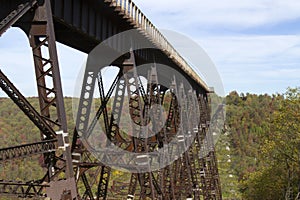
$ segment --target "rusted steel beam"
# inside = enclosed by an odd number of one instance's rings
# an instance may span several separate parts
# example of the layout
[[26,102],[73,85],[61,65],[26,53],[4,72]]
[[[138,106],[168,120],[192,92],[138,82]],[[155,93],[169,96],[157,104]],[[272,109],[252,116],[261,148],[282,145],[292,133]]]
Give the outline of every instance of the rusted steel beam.
[[56,134],[52,128],[36,110],[27,100],[22,94],[14,85],[2,71],[0,69],[0,86],[2,89],[14,102],[34,124],[38,127],[41,132],[45,137],[45,139],[49,139],[57,137],[56,136]]
[[3,19],[0,23],[0,36],[8,29],[13,25],[26,13],[33,7],[37,4],[37,0],[31,0],[25,3],[20,4],[17,8],[10,12],[8,16]]
[[26,182],[26,183],[15,181],[8,181],[0,180],[0,195],[7,196],[12,196],[22,198],[46,197],[43,190],[50,186],[46,184],[40,184],[42,183],[31,181],[33,182]]
[[[51,0],[45,0],[43,4],[35,9],[35,14],[30,26],[29,37],[30,45],[31,45],[34,62],[40,108],[40,113],[50,126],[56,131],[62,131],[63,133],[67,133],[67,123],[65,110],[62,89],[60,73],[57,54],[56,43],[51,6]],[[74,177],[73,172],[71,150],[71,146],[67,145],[65,149],[64,150],[64,155],[66,166],[65,174],[67,179]],[[56,115],[51,116],[50,113],[51,108],[56,111]],[[64,139],[65,143],[68,144],[69,142],[68,136],[65,134]],[[55,166],[55,163],[48,163],[50,168]],[[76,194],[72,195],[76,197]],[[50,162],[55,162],[54,160]]]
[[21,145],[13,147],[11,147],[0,149],[0,162],[4,162],[5,161],[19,158],[23,158],[31,156],[38,154],[48,153],[56,151],[57,147],[57,140],[55,139],[51,139],[53,140],[45,140],[41,142],[39,142],[28,144]]

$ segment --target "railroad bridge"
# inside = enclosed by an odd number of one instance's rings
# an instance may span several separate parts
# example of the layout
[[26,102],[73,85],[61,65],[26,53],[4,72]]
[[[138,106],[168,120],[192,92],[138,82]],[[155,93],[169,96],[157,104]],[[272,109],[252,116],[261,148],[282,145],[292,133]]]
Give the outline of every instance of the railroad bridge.
[[[4,196],[24,198],[51,199],[167,199],[222,199],[212,135],[209,130],[210,125],[214,119],[210,114],[208,94],[211,92],[209,88],[159,31],[131,0],[2,0],[0,11],[0,35],[4,34],[12,26],[21,28],[27,35],[32,49],[40,109],[35,109],[4,73],[0,70],[0,86],[26,116],[40,130],[41,136],[40,142],[19,145],[0,149],[0,162],[2,167],[12,160],[26,161],[40,154],[40,165],[45,174],[37,180],[5,180],[0,177],[0,197]],[[80,96],[77,109],[76,127],[68,131],[56,46],[56,41],[86,53],[96,52],[100,60],[110,56],[115,58],[99,68],[86,67],[83,76]],[[101,124],[106,137],[104,150],[92,151],[88,143],[96,125]],[[102,67],[116,66],[119,70],[108,91],[104,86]],[[119,125],[124,107],[128,107],[127,115],[135,124],[129,133],[122,131]],[[116,181],[114,175],[116,167],[126,169],[128,180]],[[109,150],[112,145],[132,153],[129,161],[125,162],[125,156]],[[156,157],[173,161],[153,170],[149,170]],[[95,89],[99,89],[99,103],[95,113],[91,114]],[[157,150],[164,148],[172,149],[162,156],[154,155]],[[108,39],[131,29],[129,36],[123,37],[119,35],[115,41]],[[150,68],[142,69],[138,67],[151,63]],[[103,41],[107,41],[98,52],[97,48]],[[167,72],[163,66],[169,66],[172,70]],[[185,150],[178,155],[175,154],[181,149]],[[96,155],[103,155],[101,159]]]

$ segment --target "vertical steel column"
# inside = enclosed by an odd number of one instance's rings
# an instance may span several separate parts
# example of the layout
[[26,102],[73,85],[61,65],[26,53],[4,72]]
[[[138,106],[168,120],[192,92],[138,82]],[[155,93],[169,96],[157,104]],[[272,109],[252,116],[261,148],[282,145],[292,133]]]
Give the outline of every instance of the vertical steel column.
[[129,187],[128,192],[127,199],[129,200],[133,200],[134,198],[136,188],[138,180],[138,175],[137,173],[133,173],[131,176]]
[[[207,133],[209,153],[207,157],[207,165],[208,165],[211,178],[210,185],[211,183],[211,191],[210,189],[211,195],[210,199],[215,199],[217,200],[222,199],[220,183],[218,172],[218,167],[214,144],[213,137],[213,133],[212,129],[215,128],[210,125],[215,123],[214,122],[215,120],[219,120],[215,118],[219,115],[217,113],[211,118],[210,105],[210,100],[207,96],[205,102],[207,113],[207,125],[209,129],[208,129],[206,135]],[[220,112],[223,110],[218,109],[217,112]]]
[[212,131],[208,128],[210,128],[210,118],[209,103],[207,97],[203,95],[199,95],[199,104],[201,112],[200,125],[200,136],[198,140],[201,145],[201,157],[200,161],[201,169],[201,186],[203,193],[204,199],[222,199],[221,190],[220,186],[217,166],[217,162],[215,152]]
[[[121,66],[120,65],[121,70],[118,76],[118,80],[116,88],[114,100],[109,127],[107,131],[107,136],[110,141],[111,142],[120,147],[124,149],[132,150],[133,152],[134,148],[133,146],[134,142],[135,141],[127,141],[120,135],[119,128],[119,122],[120,124],[122,110],[125,96],[125,91],[127,87],[126,84],[126,75],[122,76],[123,74],[127,72],[125,68],[129,66],[127,65],[134,65],[136,64],[132,61],[125,60]],[[107,166],[103,166],[101,172],[100,179],[98,187],[98,198],[100,197],[104,199],[106,199],[109,180],[111,169]],[[132,180],[136,180],[134,176]]]
[[[30,43],[32,48],[34,60],[36,75],[38,91],[41,113],[50,124],[56,127],[57,130],[67,131],[67,126],[66,117],[63,98],[59,67],[56,47],[54,30],[52,18],[51,6],[49,0],[45,0],[44,5],[36,9],[35,16],[31,26],[31,29],[29,35]],[[50,108],[55,108],[57,116],[54,118],[50,116]],[[48,52],[42,52],[43,46]]]
[[191,136],[189,132],[188,125],[189,121],[188,116],[188,105],[187,98],[185,93],[185,89],[183,84],[182,82],[179,88],[179,92],[180,110],[180,121],[181,119],[180,136],[184,137],[184,141],[179,141],[181,144],[181,148],[184,148],[183,158],[182,159],[182,164],[183,166],[181,172],[181,186],[183,190],[182,193],[185,195],[184,198],[191,198],[192,196],[192,180],[191,169],[190,158],[188,153],[189,149],[189,136]]
[[[57,131],[61,130],[65,133],[67,133],[67,124],[64,104],[58,59],[55,41],[55,37],[50,0],[45,0],[44,5],[38,7],[35,11],[35,15],[31,25],[31,28],[29,32],[29,39],[33,54],[36,76],[41,115],[54,130]],[[65,173],[66,179],[74,179],[71,152],[68,135],[64,140],[66,144],[65,149],[64,156],[66,160],[66,168]],[[52,169],[54,169],[55,161],[50,164],[49,175],[51,178],[52,174]],[[56,116],[50,116],[51,110],[53,108],[56,112]],[[70,187],[75,187],[75,180]],[[72,194],[73,198],[77,196],[77,194]]]
[[[139,82],[137,73],[134,53],[131,50],[130,54],[130,58],[124,61],[123,66],[125,84],[127,91],[128,95],[129,109],[131,119],[133,135],[142,136],[142,132],[141,127],[145,124],[142,112],[143,110],[141,98],[141,94],[139,86]],[[133,197],[134,196],[137,183],[139,180],[141,192],[140,197],[146,198],[146,193],[144,185],[145,182],[144,175],[145,174],[135,173],[131,175],[131,181],[129,186],[129,190],[128,197]],[[132,142],[134,147],[133,148],[133,152],[139,152],[139,153],[147,151],[146,145],[144,143],[139,137],[131,137]]]
[[199,165],[197,165],[198,154],[196,146],[196,139],[198,132],[198,126],[199,120],[198,122],[200,112],[199,112],[197,104],[196,92],[191,88],[188,92],[187,98],[188,104],[188,128],[189,134],[193,136],[193,141],[189,141],[193,143],[190,147],[188,152],[190,160],[190,164],[192,183],[194,199],[200,199],[200,195],[199,184],[200,186],[199,179],[198,175],[199,173]]
[[[104,97],[104,88],[102,80],[101,72],[99,72],[98,77],[99,86],[101,102],[101,106],[105,106],[104,110],[103,108],[106,135],[110,141],[106,144],[109,145],[109,142],[112,142],[116,144],[121,145],[122,141],[117,141],[117,138],[120,138],[118,129],[119,129],[118,125],[121,117],[121,113],[122,109],[125,90],[124,81],[121,76],[122,74],[123,73],[119,73],[117,78],[118,82],[116,84],[116,90],[114,102],[112,110],[111,119],[109,123],[106,105],[107,103]],[[111,169],[109,166],[102,166],[101,169],[100,179],[98,185],[97,199],[99,200],[101,198],[105,200],[107,197],[107,193]]]
[[[166,135],[165,133],[166,141],[167,143],[171,141],[173,139],[176,143],[176,144],[171,144],[172,147],[177,146],[177,142],[177,138],[173,138],[174,137],[179,129],[180,120],[180,115],[179,111],[180,109],[178,96],[177,83],[175,77],[172,81],[170,86],[171,100],[168,115],[166,122],[166,131],[165,129]],[[178,159],[174,161],[171,165],[167,166],[167,169],[165,169],[165,172],[163,184],[163,188],[165,196],[169,197],[169,199],[180,199],[180,194],[181,190],[180,185],[180,173],[182,164],[181,162],[181,158],[179,157]],[[175,149],[171,149],[171,153],[174,154],[173,153],[177,154],[177,152],[176,147]]]
[[[101,167],[100,180],[98,184],[98,187],[97,200],[100,200],[100,197],[104,199],[105,200],[107,195],[107,192],[109,181],[111,169],[109,166],[103,166]],[[101,102],[101,106],[105,106],[105,108],[103,110],[104,121],[105,129],[105,133],[111,140],[110,133],[110,127],[108,117],[107,109],[106,105],[107,103],[105,100],[105,95],[104,88],[101,71],[99,72],[98,73],[98,83],[100,95]],[[108,146],[108,141],[107,144]]]
[[[150,152],[155,151],[155,148],[160,148],[164,146],[162,145],[167,145],[167,137],[165,128],[161,128],[165,126],[163,116],[163,112],[162,108],[163,104],[163,97],[165,92],[159,83],[158,78],[156,64],[151,68],[148,73],[147,96],[148,103],[144,105],[144,117],[147,121],[147,125],[151,120],[152,124],[152,131],[156,135],[151,137],[149,142]],[[164,169],[161,169],[157,172],[152,172],[153,177],[152,179],[155,188],[157,192],[157,199],[166,199],[167,197],[166,193],[163,191],[163,187],[165,171]],[[164,162],[166,158],[166,155],[161,155],[161,162]],[[150,119],[150,113],[153,116]],[[156,177],[153,175],[156,174]]]
[[[134,152],[143,153],[148,153],[150,148],[149,144],[148,133],[149,131],[147,127],[145,131],[141,127],[146,125],[148,123],[149,107],[150,106],[143,87],[141,81],[138,76],[135,62],[134,53],[130,52],[130,57],[124,64],[124,78],[125,78],[128,95],[130,114],[131,118],[135,125],[132,125],[132,130],[136,136],[132,138],[134,146]],[[131,180],[134,181],[130,183],[128,196],[134,196],[134,191],[136,187],[136,180],[139,180],[141,192],[140,199],[145,199],[146,197],[155,198],[154,178],[150,172],[143,172],[145,173],[132,174]],[[148,165],[142,166],[146,169],[150,170],[150,162]],[[144,107],[142,104],[142,99],[144,99]],[[138,176],[137,178],[133,176]]]
[[208,161],[207,157],[209,152],[208,151],[209,147],[208,149],[207,132],[207,113],[208,111],[205,103],[205,99],[204,95],[199,95],[198,100],[199,105],[200,109],[200,118],[199,131],[197,139],[197,145],[199,145],[200,151],[200,156],[199,165],[200,169],[201,185],[200,187],[202,191],[202,193],[204,200],[209,200],[210,198],[210,189],[211,191],[210,184],[210,172],[208,169]]

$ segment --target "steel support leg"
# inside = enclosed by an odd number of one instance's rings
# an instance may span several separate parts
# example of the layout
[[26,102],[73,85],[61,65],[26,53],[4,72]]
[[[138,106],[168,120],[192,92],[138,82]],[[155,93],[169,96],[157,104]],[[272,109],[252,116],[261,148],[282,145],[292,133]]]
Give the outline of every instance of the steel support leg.
[[[54,130],[57,131],[61,130],[65,133],[67,133],[67,124],[61,82],[55,40],[54,30],[50,0],[45,0],[44,5],[38,7],[35,11],[35,15],[31,25],[31,28],[29,32],[29,38],[32,49],[34,61],[36,76],[41,115]],[[66,161],[65,166],[65,177],[70,180],[74,178],[70,145],[65,148],[64,157]],[[49,173],[50,179],[53,174],[52,172],[55,167],[55,161],[50,164]],[[68,188],[74,192],[75,181],[71,181],[72,185]],[[51,109],[56,110],[56,115],[52,116],[50,114]],[[67,145],[70,142],[67,136],[64,139]],[[76,197],[78,194],[72,194],[72,197]]]

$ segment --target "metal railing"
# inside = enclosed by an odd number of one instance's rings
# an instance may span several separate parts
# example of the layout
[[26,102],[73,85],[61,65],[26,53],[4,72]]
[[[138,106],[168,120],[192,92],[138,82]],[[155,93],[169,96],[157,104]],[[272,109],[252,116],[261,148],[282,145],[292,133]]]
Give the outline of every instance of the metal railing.
[[174,61],[178,64],[179,64],[182,69],[207,91],[209,91],[209,88],[203,80],[197,74],[191,67],[180,55],[175,49],[167,40],[163,35],[150,21],[141,11],[135,4],[132,0],[106,0],[107,2],[111,2],[111,4],[115,6],[123,12],[124,16],[131,19],[138,29],[142,30],[145,33],[152,39],[156,46],[160,48],[167,55]]

